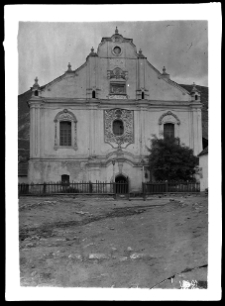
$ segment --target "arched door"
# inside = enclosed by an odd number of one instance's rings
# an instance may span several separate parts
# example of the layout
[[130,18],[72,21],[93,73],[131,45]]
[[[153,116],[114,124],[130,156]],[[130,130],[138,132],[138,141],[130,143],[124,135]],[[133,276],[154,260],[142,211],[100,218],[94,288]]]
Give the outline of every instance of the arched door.
[[117,175],[115,179],[116,187],[116,193],[119,194],[127,194],[128,192],[128,177],[123,176],[125,175],[120,174],[118,175]]

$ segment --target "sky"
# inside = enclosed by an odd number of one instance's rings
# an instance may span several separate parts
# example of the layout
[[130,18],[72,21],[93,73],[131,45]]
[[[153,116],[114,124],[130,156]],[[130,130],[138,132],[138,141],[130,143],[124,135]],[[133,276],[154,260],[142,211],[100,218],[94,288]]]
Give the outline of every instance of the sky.
[[70,61],[73,71],[83,64],[92,47],[96,50],[103,37],[111,37],[115,32],[116,25],[120,34],[127,38],[132,38],[137,48],[137,52],[141,48],[143,53],[154,67],[161,72],[164,65],[172,80],[180,84],[191,84],[194,82],[199,85],[208,86],[208,22],[204,20],[195,21],[187,20],[175,21],[169,20],[167,21],[97,22],[19,22],[18,40],[19,82],[19,94],[23,93],[33,86],[35,77],[38,77],[40,87],[44,85],[61,75],[67,70],[68,63]]

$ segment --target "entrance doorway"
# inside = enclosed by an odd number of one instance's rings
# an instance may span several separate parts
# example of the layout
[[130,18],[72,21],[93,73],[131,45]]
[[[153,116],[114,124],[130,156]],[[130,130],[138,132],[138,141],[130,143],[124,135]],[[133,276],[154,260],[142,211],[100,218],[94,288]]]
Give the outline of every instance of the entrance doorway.
[[128,177],[124,177],[126,176],[119,174],[121,175],[116,176],[115,180],[116,186],[116,193],[119,194],[127,194],[128,192]]

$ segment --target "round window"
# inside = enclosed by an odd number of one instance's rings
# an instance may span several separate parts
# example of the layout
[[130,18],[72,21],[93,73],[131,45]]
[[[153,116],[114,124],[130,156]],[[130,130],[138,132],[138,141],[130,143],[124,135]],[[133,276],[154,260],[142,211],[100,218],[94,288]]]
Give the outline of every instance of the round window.
[[113,50],[114,54],[119,55],[121,52],[121,48],[118,46],[116,46]]

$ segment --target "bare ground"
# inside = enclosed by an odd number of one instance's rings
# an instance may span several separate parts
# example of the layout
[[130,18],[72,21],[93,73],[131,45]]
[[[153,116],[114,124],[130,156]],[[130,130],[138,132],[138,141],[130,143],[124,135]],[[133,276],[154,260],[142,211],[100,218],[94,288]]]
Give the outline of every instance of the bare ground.
[[207,288],[208,242],[208,199],[204,194],[194,195],[186,195],[153,196],[145,201],[138,199],[127,200],[122,198],[116,201],[109,198],[80,198],[76,196],[30,197],[21,197],[19,203],[20,233],[20,258],[21,286],[96,287],[104,287],[127,288],[135,287],[144,288],[180,288],[186,282],[196,281],[199,288]]

